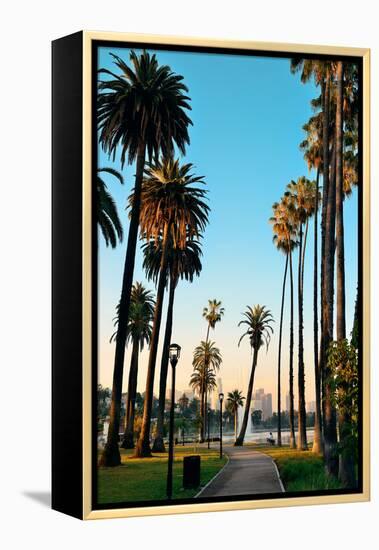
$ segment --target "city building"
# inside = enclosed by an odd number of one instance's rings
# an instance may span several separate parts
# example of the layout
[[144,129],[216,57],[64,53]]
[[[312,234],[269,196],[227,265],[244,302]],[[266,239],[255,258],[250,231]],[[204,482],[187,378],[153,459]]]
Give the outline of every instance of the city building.
[[264,388],[260,388],[253,393],[252,400],[251,411],[258,410],[262,411],[262,419],[264,420],[270,418],[272,415],[272,393],[265,394]]

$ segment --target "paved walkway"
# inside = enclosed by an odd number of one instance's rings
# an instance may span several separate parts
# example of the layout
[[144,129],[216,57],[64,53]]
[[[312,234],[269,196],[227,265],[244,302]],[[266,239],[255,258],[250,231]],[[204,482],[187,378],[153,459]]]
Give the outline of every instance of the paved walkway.
[[202,498],[221,496],[273,493],[280,493],[284,491],[276,466],[271,457],[262,453],[255,451],[248,447],[244,447],[224,446],[224,452],[229,456],[229,462],[219,474],[198,496]]

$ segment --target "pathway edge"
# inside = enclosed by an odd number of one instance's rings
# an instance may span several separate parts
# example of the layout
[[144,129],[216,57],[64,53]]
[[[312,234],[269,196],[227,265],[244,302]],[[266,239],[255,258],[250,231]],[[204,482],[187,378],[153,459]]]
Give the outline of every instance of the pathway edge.
[[223,467],[209,480],[193,498],[198,498],[207,487],[220,475],[229,463],[230,459],[227,453],[225,453],[227,460]]
[[285,493],[285,489],[282,481],[280,475],[279,470],[275,461],[271,456],[272,463],[273,461],[274,466],[278,479],[281,489],[282,492]]

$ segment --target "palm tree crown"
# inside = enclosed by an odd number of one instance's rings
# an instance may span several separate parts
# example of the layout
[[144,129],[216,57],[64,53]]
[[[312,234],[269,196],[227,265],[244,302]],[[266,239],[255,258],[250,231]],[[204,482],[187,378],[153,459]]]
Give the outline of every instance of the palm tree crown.
[[202,341],[200,345],[195,348],[193,356],[193,365],[196,370],[205,366],[206,366],[212,371],[216,371],[219,369],[222,362],[222,357],[219,348],[216,347],[214,342],[208,341],[209,342]]
[[286,254],[297,246],[297,229],[296,224],[293,223],[293,215],[292,217],[293,207],[292,203],[285,195],[279,203],[274,203],[272,207],[273,211],[273,215],[269,220],[272,225],[274,235],[273,238],[274,243],[278,249],[282,251]]
[[265,342],[267,350],[269,345],[273,329],[271,325],[274,321],[270,310],[266,309],[266,306],[260,306],[259,304],[252,307],[247,306],[247,311],[243,313],[244,319],[239,322],[238,326],[244,324],[248,327],[245,333],[241,337],[238,344],[238,346],[245,336],[249,337],[251,347],[257,351]]
[[216,379],[214,371],[210,369],[210,368],[203,364],[203,365],[195,370],[192,374],[190,380],[190,385],[193,390],[196,391],[201,395],[203,393],[209,392],[217,387]]
[[[152,322],[154,311],[155,301],[152,292],[144,287],[142,283],[136,282],[132,288],[130,311],[129,320],[127,330],[127,344],[129,341],[138,342],[140,350],[142,351],[145,344],[150,344],[152,329]],[[114,326],[117,328],[119,316],[119,303],[116,308],[116,316],[114,320]],[[116,340],[117,334],[117,329],[111,336],[110,341]]]
[[214,329],[217,322],[221,321],[221,319],[224,314],[224,309],[221,305],[221,301],[218,301],[215,299],[211,300],[208,300],[208,307],[204,307],[203,312],[203,316],[206,320],[211,328]]
[[298,178],[297,182],[291,181],[287,186],[287,190],[285,194],[292,206],[292,220],[294,225],[305,223],[307,219],[314,213],[314,209],[316,188],[315,182],[307,179],[307,178],[303,176]]
[[242,391],[236,389],[231,392],[228,392],[227,400],[228,404],[228,405],[233,413],[237,412],[239,407],[243,406],[243,402],[246,398],[242,396]]
[[[201,259],[202,253],[199,241],[193,240],[187,240],[186,244],[184,248],[176,248],[170,247],[168,253],[168,262],[167,279],[169,275],[174,282],[180,278],[192,282],[195,275],[199,277],[202,267]],[[162,239],[159,239],[157,244],[153,241],[149,241],[142,246],[144,256],[143,265],[148,279],[157,282],[159,277],[162,257]]]
[[159,66],[155,53],[151,55],[145,51],[139,56],[132,50],[130,54],[131,68],[116,55],[111,54],[121,74],[116,74],[107,69],[102,69],[98,72],[108,75],[110,79],[99,82],[98,107],[98,124],[100,132],[100,141],[105,151],[115,157],[117,145],[121,144],[121,163],[123,167],[127,156],[130,164],[134,161],[141,143],[145,144],[149,158],[158,157],[160,150],[164,156],[173,154],[174,142],[181,152],[185,154],[185,147],[189,142],[188,125],[192,123],[185,111],[191,109],[189,102],[190,98],[186,95],[188,88],[184,85],[182,76],[174,74],[168,65]]
[[97,171],[97,178],[96,182],[97,188],[97,220],[104,238],[107,246],[110,244],[112,248],[115,248],[117,244],[117,237],[121,243],[123,236],[123,231],[120,219],[119,218],[117,208],[113,198],[107,189],[107,185],[98,173],[105,172],[112,175],[119,180],[120,183],[123,184],[123,177],[118,171],[111,168],[99,168]]
[[[192,164],[179,165],[179,161],[170,157],[162,159],[155,164],[149,164],[145,172],[145,176],[142,187],[140,219],[141,234],[148,240],[153,239],[157,245],[165,227],[169,228],[169,236],[173,248],[184,248],[188,240],[199,236],[208,223],[209,206],[204,201],[207,191],[193,185],[196,184],[205,184],[203,177],[191,174]],[[133,194],[128,199],[133,204]]]

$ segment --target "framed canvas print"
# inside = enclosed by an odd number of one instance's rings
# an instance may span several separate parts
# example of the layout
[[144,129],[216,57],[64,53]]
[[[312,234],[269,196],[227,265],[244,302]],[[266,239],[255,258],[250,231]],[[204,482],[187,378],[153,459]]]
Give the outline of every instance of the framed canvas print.
[[369,55],[368,49],[210,40],[93,32],[81,32],[53,41],[53,509],[84,519],[360,501],[369,499]]

